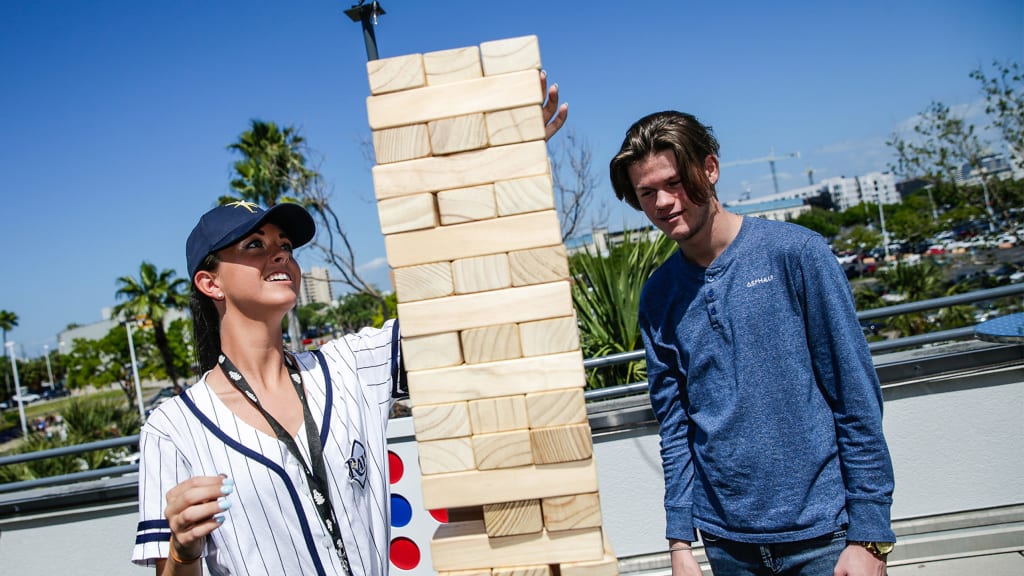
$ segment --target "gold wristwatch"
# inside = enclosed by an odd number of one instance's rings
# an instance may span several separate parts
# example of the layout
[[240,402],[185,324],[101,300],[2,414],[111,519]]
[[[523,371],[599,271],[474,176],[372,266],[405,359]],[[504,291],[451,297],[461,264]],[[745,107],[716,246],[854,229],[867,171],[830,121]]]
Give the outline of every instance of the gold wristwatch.
[[864,547],[877,558],[884,561],[889,553],[891,553],[894,548],[894,542],[877,542],[855,541],[851,541],[850,543]]

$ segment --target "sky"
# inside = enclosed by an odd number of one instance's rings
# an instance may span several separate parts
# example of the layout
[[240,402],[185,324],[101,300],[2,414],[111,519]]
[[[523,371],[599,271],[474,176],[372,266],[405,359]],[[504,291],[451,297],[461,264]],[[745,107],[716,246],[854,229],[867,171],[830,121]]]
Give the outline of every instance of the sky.
[[[387,270],[372,189],[371,166],[359,144],[371,136],[366,119],[366,52],[361,28],[342,13],[358,0],[151,0],[8,0],[0,4],[0,211],[6,250],[0,309],[18,314],[18,325],[8,335],[20,357],[36,357],[57,346],[57,334],[69,324],[101,321],[103,309],[115,305],[116,278],[137,273],[143,260],[185,276],[184,240],[200,216],[228,192],[234,155],[227,148],[254,118],[297,127],[313,149],[366,277],[386,288]],[[486,41],[533,34],[539,37],[543,66],[570,106],[568,127],[591,148],[600,204],[591,215],[614,230],[643,220],[613,198],[606,168],[631,123],[650,112],[673,109],[689,112],[713,128],[721,144],[722,163],[801,152],[776,164],[781,190],[804,185],[810,168],[816,180],[886,170],[893,158],[884,141],[935,100],[965,110],[977,110],[982,94],[968,73],[995,60],[1024,63],[1024,3],[1020,0],[887,0],[800,2],[574,1],[384,0],[375,32],[381,58],[476,45]],[[772,193],[770,166],[760,162],[724,167],[717,192],[723,201]],[[300,251],[297,256],[305,268],[320,264]]]

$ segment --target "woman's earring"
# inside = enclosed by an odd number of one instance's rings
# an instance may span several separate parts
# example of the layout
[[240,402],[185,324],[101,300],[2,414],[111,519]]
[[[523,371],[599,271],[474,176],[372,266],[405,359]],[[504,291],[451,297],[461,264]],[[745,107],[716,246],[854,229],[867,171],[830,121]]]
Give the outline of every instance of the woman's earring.
[[216,299],[221,300],[225,299],[224,298],[224,294],[221,292],[217,292],[216,295]]

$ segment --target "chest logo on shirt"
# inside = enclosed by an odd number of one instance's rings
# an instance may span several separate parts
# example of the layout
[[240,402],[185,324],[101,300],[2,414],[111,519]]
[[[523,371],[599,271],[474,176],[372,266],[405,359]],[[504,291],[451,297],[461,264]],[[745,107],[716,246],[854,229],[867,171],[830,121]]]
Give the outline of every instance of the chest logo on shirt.
[[354,440],[351,455],[345,462],[348,472],[350,481],[354,482],[359,484],[361,488],[365,488],[366,476],[366,452],[362,444],[358,440]]
[[746,288],[752,288],[759,284],[771,282],[775,280],[775,278],[773,274],[758,278],[746,283]]

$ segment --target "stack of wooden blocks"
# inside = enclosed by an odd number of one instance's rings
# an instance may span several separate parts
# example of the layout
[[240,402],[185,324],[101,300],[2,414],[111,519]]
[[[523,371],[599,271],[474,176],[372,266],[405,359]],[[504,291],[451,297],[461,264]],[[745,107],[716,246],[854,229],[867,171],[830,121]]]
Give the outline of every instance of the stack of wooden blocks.
[[371,93],[367,105],[377,162],[373,175],[381,226],[394,279],[421,468],[424,503],[428,509],[447,508],[463,519],[441,526],[430,543],[434,567],[443,576],[617,576],[617,562],[603,538],[596,472],[583,393],[585,377],[570,289],[568,263],[556,213],[541,105],[540,55],[537,37],[529,36],[451,50],[371,61],[368,65]]

